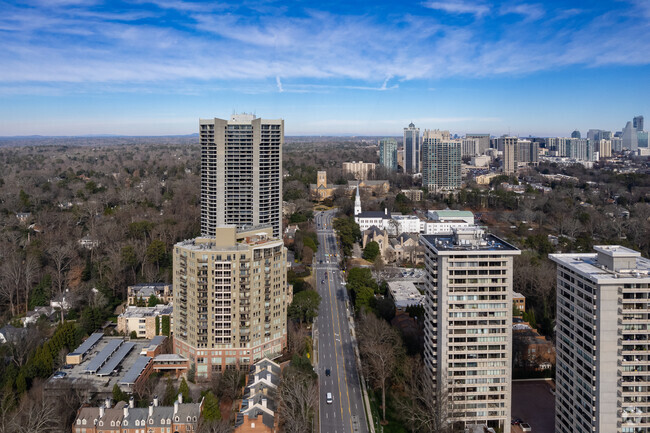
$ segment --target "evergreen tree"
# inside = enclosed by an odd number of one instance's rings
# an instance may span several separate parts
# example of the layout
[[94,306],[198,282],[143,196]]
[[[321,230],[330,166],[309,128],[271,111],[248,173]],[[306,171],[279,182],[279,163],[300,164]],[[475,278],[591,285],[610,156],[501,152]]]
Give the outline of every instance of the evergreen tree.
[[178,389],[178,394],[181,394],[183,397],[183,402],[188,403],[192,401],[190,394],[190,390],[188,385],[184,377],[183,377]]
[[27,382],[23,372],[20,372],[16,380],[16,391],[17,395],[22,395],[27,389]]
[[128,394],[120,389],[117,383],[113,386],[112,393],[112,397],[115,403],[122,401],[127,402],[128,402],[129,398]]
[[163,399],[163,405],[166,406],[171,406],[173,405],[177,395],[177,392],[175,388],[171,379],[172,378],[168,378]]
[[162,334],[169,337],[170,333],[170,316],[166,315],[164,315],[161,320],[162,322],[161,328]]
[[211,390],[204,396],[203,407],[203,412],[202,414],[205,420],[209,422],[219,420],[221,419],[220,409],[219,406],[219,402],[213,394]]

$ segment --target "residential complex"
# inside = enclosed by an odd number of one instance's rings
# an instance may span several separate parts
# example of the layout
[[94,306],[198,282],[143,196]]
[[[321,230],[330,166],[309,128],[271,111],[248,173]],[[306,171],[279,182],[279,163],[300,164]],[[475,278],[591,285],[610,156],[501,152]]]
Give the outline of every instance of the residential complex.
[[268,359],[264,358],[253,365],[249,374],[247,384],[242,399],[240,410],[236,417],[235,426],[235,433],[273,433],[278,431],[278,418],[276,414],[278,407],[277,397],[278,393],[278,386],[282,377],[282,373],[280,365]]
[[131,335],[132,331],[136,333],[137,338],[144,338],[151,339],[158,335],[168,335],[171,328],[171,318],[173,311],[173,306],[161,304],[153,307],[138,307],[130,306],[121,314],[117,317],[117,331],[122,333],[127,336]]
[[171,284],[163,283],[145,283],[143,284],[137,284],[127,287],[128,305],[134,305],[141,303],[146,304],[152,295],[156,297],[160,301],[167,304],[173,302],[173,298],[172,294],[173,292]]
[[490,145],[490,134],[482,133],[469,133],[464,136],[468,139],[479,139],[479,154],[485,154],[488,149],[489,149]]
[[504,174],[512,174],[517,172],[519,159],[518,138],[516,137],[510,137],[504,136],[497,139],[498,150],[503,151],[503,157],[502,168]]
[[350,162],[343,162],[342,167],[344,173],[353,175],[356,180],[367,180],[370,174],[374,172],[376,163],[368,163],[361,161],[354,161]]
[[404,172],[412,174],[421,172],[421,144],[420,129],[415,127],[414,123],[410,123],[408,128],[404,128],[404,139],[403,143],[404,149]]
[[379,141],[379,151],[380,165],[392,171],[397,171],[398,164],[397,161],[397,141],[392,138],[384,138]]
[[174,352],[188,358],[196,366],[197,378],[209,378],[213,372],[220,372],[228,366],[240,365],[246,367],[265,356],[272,357],[280,353],[286,346],[286,334],[287,306],[291,301],[286,279],[287,267],[287,251],[282,241],[273,237],[271,227],[262,227],[239,230],[232,226],[216,227],[213,236],[204,236],[176,244],[174,248]]
[[461,180],[461,142],[448,140],[448,131],[425,131],[423,142],[423,150],[422,185],[432,191],[452,191],[460,188],[462,184]]
[[452,234],[420,236],[420,242],[425,248],[425,330],[424,359],[428,382],[442,403],[442,410],[451,421],[459,427],[475,424],[483,424],[510,433],[511,397],[511,373],[513,257],[521,253],[518,249],[478,227],[455,228]]
[[201,151],[201,235],[214,237],[217,227],[232,223],[241,229],[261,225],[272,225],[274,237],[280,237],[282,220],[282,149],[284,141],[284,121],[262,119],[248,114],[232,115],[230,120],[218,119],[199,119]]
[[650,331],[647,326],[650,321],[650,260],[641,257],[640,253],[622,246],[594,246],[595,253],[565,254],[552,254],[548,257],[557,264],[556,374],[555,431],[559,433],[633,433],[650,431],[650,421],[647,416],[650,411]]
[[171,406],[161,406],[156,396],[148,408],[135,408],[133,396],[128,403],[119,401],[113,407],[109,398],[99,407],[82,406],[79,410],[72,427],[72,433],[89,433],[108,432],[131,433],[154,432],[158,433],[169,432],[187,433],[197,431],[202,410],[203,400],[199,403],[182,403],[182,394],[179,394],[178,400]]

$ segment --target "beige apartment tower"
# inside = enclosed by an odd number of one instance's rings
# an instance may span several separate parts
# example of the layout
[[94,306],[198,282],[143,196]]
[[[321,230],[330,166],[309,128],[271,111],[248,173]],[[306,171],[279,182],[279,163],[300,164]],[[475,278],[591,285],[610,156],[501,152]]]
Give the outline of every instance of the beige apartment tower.
[[234,226],[216,227],[213,236],[205,236],[178,243],[174,246],[173,256],[174,264],[174,353],[190,358],[190,363],[195,365],[197,378],[206,379],[226,368],[247,368],[259,359],[279,355],[286,346],[286,326],[287,308],[292,299],[287,286],[287,253],[282,240],[272,238],[272,227],[251,228],[245,231],[239,230]]
[[498,149],[503,151],[503,157],[502,168],[504,174],[513,174],[517,172],[519,160],[519,152],[518,137],[499,137],[497,140]]
[[431,390],[441,401],[441,416],[453,424],[461,432],[466,425],[483,424],[506,433],[510,433],[511,399],[511,374],[513,257],[521,253],[518,249],[476,226],[454,229],[452,234],[421,236],[421,243],[425,248],[425,325],[424,362]]
[[249,114],[232,115],[229,120],[219,119],[200,119],[199,126],[201,149],[201,235],[206,236],[213,236],[217,227],[227,224],[233,224],[242,229],[260,225],[271,225],[273,229],[273,236],[277,238],[281,237],[282,211],[282,149],[284,142],[284,121],[261,119]]
[[594,246],[595,253],[563,254],[552,254],[548,257],[557,264],[556,372],[555,433],[644,433],[650,431],[650,262],[638,252],[618,245]]

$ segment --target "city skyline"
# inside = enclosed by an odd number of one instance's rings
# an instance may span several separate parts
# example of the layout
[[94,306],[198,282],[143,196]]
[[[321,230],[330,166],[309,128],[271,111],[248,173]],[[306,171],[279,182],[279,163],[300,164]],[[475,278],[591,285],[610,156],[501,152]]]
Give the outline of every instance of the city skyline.
[[351,5],[333,4],[304,7],[300,4],[243,2],[236,5],[157,0],[128,3],[74,0],[48,1],[34,0],[21,3],[4,1],[0,27],[0,102],[0,136],[113,134],[118,135],[178,135],[194,133],[197,119],[214,113],[253,112],[266,118],[285,118],[287,135],[398,135],[411,121],[421,128],[514,135],[567,136],[576,128],[584,133],[590,128],[620,131],[628,120],[649,110],[650,90],[646,78],[650,73],[650,6],[641,0],[567,4],[563,2],[530,3],[466,1],[429,1],[404,4],[388,1]]

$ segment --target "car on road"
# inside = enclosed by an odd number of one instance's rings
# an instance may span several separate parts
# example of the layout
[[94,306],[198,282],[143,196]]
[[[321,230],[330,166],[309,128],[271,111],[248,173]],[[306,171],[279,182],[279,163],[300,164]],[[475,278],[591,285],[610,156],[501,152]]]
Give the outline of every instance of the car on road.
[[519,425],[523,432],[532,432],[532,430],[531,426],[527,423],[522,423]]
[[322,278],[321,283],[324,284],[325,280],[323,279]]
[[325,372],[326,376],[330,376],[331,372],[331,371],[330,369],[326,369]]
[[333,403],[333,399],[331,391],[326,394],[326,402],[327,404],[331,404]]
[[61,379],[66,377],[67,375],[67,373],[63,372],[58,372],[54,374],[53,379]]

